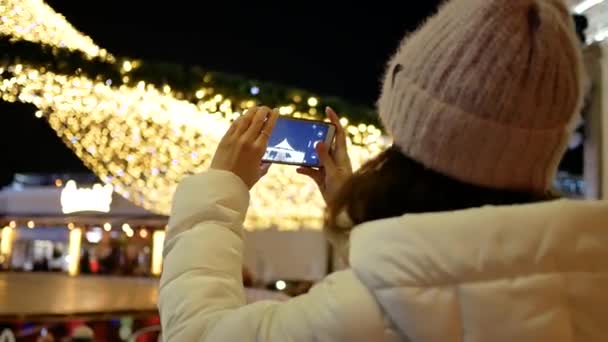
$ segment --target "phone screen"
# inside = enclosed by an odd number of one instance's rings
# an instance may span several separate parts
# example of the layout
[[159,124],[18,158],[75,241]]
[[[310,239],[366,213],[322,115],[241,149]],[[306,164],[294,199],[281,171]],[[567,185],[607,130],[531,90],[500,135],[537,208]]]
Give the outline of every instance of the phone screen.
[[270,137],[267,149],[263,157],[263,161],[268,162],[298,165],[313,167],[319,167],[320,163],[315,148],[319,142],[331,143],[336,128],[331,124],[319,121],[313,121],[279,117],[277,121]]

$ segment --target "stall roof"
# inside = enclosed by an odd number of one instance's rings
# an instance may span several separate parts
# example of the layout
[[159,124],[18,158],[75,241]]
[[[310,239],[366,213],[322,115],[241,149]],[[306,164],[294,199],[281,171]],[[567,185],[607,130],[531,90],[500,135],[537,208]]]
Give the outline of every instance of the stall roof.
[[116,193],[112,193],[111,197],[110,212],[89,211],[65,213],[62,208],[61,197],[63,188],[52,186],[29,186],[27,187],[6,187],[0,191],[0,216],[6,221],[16,220],[14,221],[35,220],[37,225],[64,225],[70,222],[87,225],[101,224],[107,222],[114,224],[120,224],[128,222],[132,225],[162,226],[166,225],[167,217],[155,214],[133,204]]

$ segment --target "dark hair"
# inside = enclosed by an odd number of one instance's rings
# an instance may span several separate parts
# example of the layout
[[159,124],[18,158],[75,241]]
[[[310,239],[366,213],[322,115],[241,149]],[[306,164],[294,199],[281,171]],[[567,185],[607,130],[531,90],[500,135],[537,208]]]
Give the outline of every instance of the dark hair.
[[403,215],[409,213],[418,213],[448,211],[492,205],[505,205],[538,202],[557,198],[551,194],[540,195],[531,193],[507,191],[488,188],[462,182],[429,169],[400,152],[397,147],[391,147],[367,163],[349,179],[328,203],[325,222],[326,230],[331,235],[348,233],[352,227],[339,222],[341,213],[345,210],[351,220],[350,225],[356,225],[364,222]]

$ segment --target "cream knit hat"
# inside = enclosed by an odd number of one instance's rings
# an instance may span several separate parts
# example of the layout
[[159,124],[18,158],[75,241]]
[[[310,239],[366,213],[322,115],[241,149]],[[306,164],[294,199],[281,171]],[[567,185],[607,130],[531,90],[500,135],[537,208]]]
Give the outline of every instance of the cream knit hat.
[[559,162],[563,155],[583,99],[582,58],[571,17],[563,0],[450,0],[433,17],[415,33],[404,40],[395,56],[390,61],[379,102],[379,113],[385,127],[403,153],[429,168],[464,182],[493,188],[542,193],[550,188]]

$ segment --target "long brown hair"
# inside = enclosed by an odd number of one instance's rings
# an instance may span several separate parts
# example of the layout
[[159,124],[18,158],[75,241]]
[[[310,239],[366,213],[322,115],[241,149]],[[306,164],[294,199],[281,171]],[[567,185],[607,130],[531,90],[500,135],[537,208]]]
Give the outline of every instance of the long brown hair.
[[391,147],[364,165],[349,179],[329,202],[326,210],[325,229],[330,240],[346,237],[354,225],[378,219],[400,216],[409,213],[415,213],[449,211],[491,205],[505,205],[537,202],[557,198],[551,194],[540,195],[531,193],[507,191],[487,188],[465,183],[438,173],[407,157],[395,147]]

